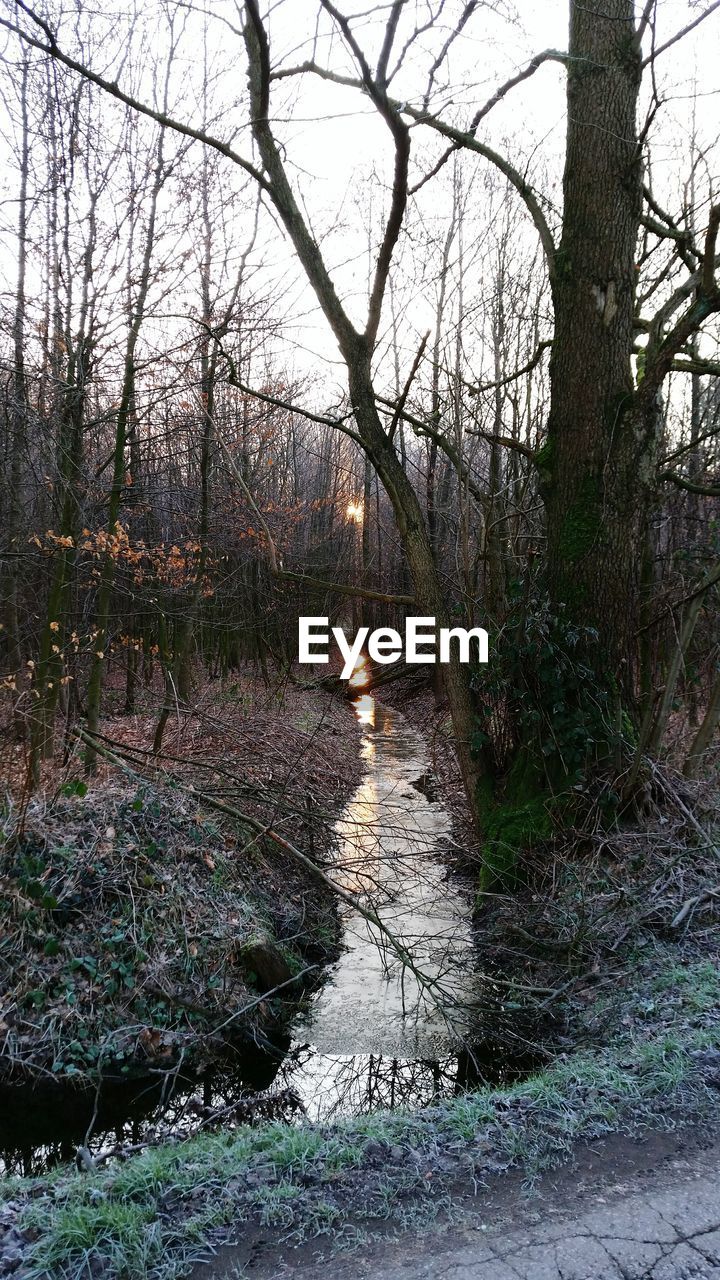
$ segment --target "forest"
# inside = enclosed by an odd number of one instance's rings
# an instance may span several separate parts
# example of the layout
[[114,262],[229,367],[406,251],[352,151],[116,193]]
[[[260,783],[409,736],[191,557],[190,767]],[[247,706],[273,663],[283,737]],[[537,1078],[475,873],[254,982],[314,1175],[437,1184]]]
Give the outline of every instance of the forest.
[[[672,1131],[682,1160],[703,1137],[708,1179],[720,1170],[716,1106],[720,1075],[720,93],[720,0],[386,0],[149,0],[144,4],[1,0],[0,411],[0,1163],[0,1274],[27,1280],[291,1274],[342,1276],[341,1253],[360,1249],[367,1277],[418,1275],[409,1235],[422,1227],[428,1280],[448,1267],[439,1240],[459,1213],[473,1231],[490,1183],[519,1218],[522,1186],[612,1140],[617,1181],[637,1136]],[[720,1253],[698,1259],[617,1260],[546,1271],[560,1277],[720,1275]],[[477,1277],[505,1280],[492,1238]]]

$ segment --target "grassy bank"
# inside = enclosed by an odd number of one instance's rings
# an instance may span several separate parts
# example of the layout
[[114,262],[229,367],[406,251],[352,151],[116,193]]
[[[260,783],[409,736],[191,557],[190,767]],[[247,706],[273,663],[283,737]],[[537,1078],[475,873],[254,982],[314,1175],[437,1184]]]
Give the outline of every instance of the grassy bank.
[[446,1194],[458,1179],[479,1189],[492,1175],[517,1166],[530,1177],[564,1157],[577,1140],[675,1122],[671,1117],[695,1118],[715,1107],[720,1079],[720,977],[716,956],[704,960],[658,944],[652,955],[644,954],[637,981],[614,1008],[611,1048],[590,1049],[565,1056],[531,1079],[504,1089],[487,1089],[411,1114],[379,1114],[326,1127],[276,1124],[202,1136],[176,1145],[149,1150],[122,1165],[87,1174],[60,1171],[41,1181],[16,1180],[4,1185],[2,1219],[14,1229],[13,1245],[23,1256],[21,1275],[28,1280],[62,1280],[89,1275],[162,1279],[183,1275],[206,1251],[206,1242],[236,1232],[242,1222],[271,1226],[274,1238],[295,1241],[322,1234],[347,1243],[390,1216],[396,1226],[429,1221],[446,1206]]

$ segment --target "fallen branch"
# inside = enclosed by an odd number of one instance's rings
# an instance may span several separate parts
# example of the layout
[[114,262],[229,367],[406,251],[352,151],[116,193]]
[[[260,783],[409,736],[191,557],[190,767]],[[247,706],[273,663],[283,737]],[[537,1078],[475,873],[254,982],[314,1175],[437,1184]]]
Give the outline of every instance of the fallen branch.
[[676,929],[680,927],[689,916],[691,918],[698,906],[699,906],[709,899],[720,898],[720,887],[708,889],[701,893],[687,900],[671,922],[671,928]]
[[302,687],[337,689],[353,696],[358,696],[384,686],[401,678],[414,676],[424,680],[428,679],[428,671],[423,665],[414,666],[397,663],[390,670],[381,673],[368,675],[366,684],[361,688],[349,688],[348,683],[337,674],[333,673],[308,682],[302,681]]
[[702,825],[685,803],[677,791],[654,762],[650,759],[649,764],[654,778],[675,803],[678,808],[696,832],[702,839],[705,847],[710,848],[717,856],[718,846],[709,833]]

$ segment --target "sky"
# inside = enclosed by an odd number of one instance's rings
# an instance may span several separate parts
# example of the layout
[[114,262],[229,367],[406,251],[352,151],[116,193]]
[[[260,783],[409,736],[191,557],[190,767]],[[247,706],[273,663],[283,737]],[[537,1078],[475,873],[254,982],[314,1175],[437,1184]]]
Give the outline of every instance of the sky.
[[[392,153],[387,129],[364,98],[356,92],[307,76],[277,83],[272,98],[273,123],[303,207],[354,321],[363,324],[368,278],[391,173]],[[478,7],[436,78],[433,106],[445,119],[462,125],[493,91],[540,50],[567,46],[566,0],[539,0],[514,6],[500,1]],[[715,142],[720,131],[720,100],[716,71],[720,39],[720,10],[658,61],[655,84],[665,104],[653,129],[653,180],[656,191],[675,211],[678,207],[693,124],[692,94],[696,85],[699,93],[696,126],[702,143]],[[170,5],[177,34],[184,23],[170,95],[173,110],[180,118],[200,119],[202,63],[199,53],[201,27],[206,20],[213,132],[232,139],[237,149],[251,156],[246,106],[244,55],[239,37],[229,29],[240,24],[234,0],[215,0],[203,11],[201,4]],[[548,64],[507,96],[483,122],[481,137],[510,157],[545,194],[551,222],[559,212],[565,116],[564,73],[558,64]],[[291,368],[322,382],[324,395],[342,386],[342,372],[335,345],[282,232],[266,213],[255,253],[270,294],[281,297],[283,355]],[[420,247],[435,229],[441,240],[451,207],[450,169],[426,187],[409,211],[407,240],[397,270],[402,356],[407,362],[432,319],[436,288]],[[115,34],[123,28],[121,8],[80,6],[81,21],[94,33],[93,65],[114,75],[129,46],[134,54],[120,68],[120,79],[149,96],[154,62],[162,63],[169,43],[161,4],[138,4],[127,46]],[[274,0],[268,17],[273,67],[295,65],[314,54],[318,61],[344,73],[353,70],[347,51],[314,0]],[[464,159],[464,186],[472,185],[473,222],[467,226],[467,254],[487,236],[487,222],[497,210],[486,184],[487,167],[482,160]],[[420,104],[429,67],[444,37],[437,27],[418,45],[392,87],[399,99]],[[707,7],[689,0],[658,0],[656,43],[661,44]],[[376,55],[382,29],[374,8],[360,0],[340,5],[346,15],[366,13],[352,24],[364,48]],[[424,129],[413,130],[415,173],[422,173],[442,145]],[[11,261],[15,171],[6,146],[3,215],[10,228],[5,257]],[[529,225],[517,240],[519,254],[535,253],[535,232]],[[250,211],[233,229],[238,245],[245,248],[250,232]],[[406,11],[409,24],[425,16],[427,4],[412,0]],[[450,29],[462,8],[460,0],[448,0],[444,12]],[[61,28],[71,42],[75,7],[69,4]],[[0,0],[4,13],[15,10],[10,0]]]
[[[367,203],[383,204],[383,196],[372,176],[388,186],[393,156],[388,133],[372,108],[357,93],[308,77],[277,85],[273,98],[276,132],[286,146],[288,159],[311,221],[357,322],[362,322],[367,280]],[[436,78],[436,110],[445,118],[461,125],[503,82],[543,49],[567,47],[568,5],[562,0],[546,0],[517,6],[481,7],[453,46],[447,67]],[[658,194],[676,208],[686,167],[692,123],[692,96],[696,84],[700,94],[696,124],[703,145],[715,142],[720,131],[720,93],[717,89],[717,57],[720,50],[720,10],[657,61],[656,86],[664,105],[653,132],[653,183]],[[551,62],[514,90],[488,115],[480,136],[508,156],[534,180],[559,213],[565,121],[565,88],[563,67]],[[351,63],[336,37],[316,38],[316,5],[305,0],[287,0],[273,9],[269,25],[273,66],[296,65],[312,55],[338,70],[352,72]],[[420,103],[428,69],[441,41],[435,30],[426,49],[417,52],[392,88],[399,100]],[[660,46],[706,7],[682,0],[659,0],[655,43]],[[418,201],[423,218],[444,223],[449,212],[449,182],[435,182],[423,192]],[[423,171],[423,157],[438,155],[441,144],[423,129],[413,134],[419,173]],[[421,295],[414,297],[409,352],[431,315]],[[373,16],[356,24],[362,43],[376,55],[381,27]],[[304,342],[314,336],[315,349],[329,356],[325,323],[309,326],[302,307]],[[647,76],[640,116],[643,120],[652,86]],[[367,11],[366,4],[343,5],[345,14]],[[465,162],[467,171],[487,168],[482,160]],[[455,3],[445,10],[452,19],[461,6]],[[409,5],[413,17],[425,7]]]

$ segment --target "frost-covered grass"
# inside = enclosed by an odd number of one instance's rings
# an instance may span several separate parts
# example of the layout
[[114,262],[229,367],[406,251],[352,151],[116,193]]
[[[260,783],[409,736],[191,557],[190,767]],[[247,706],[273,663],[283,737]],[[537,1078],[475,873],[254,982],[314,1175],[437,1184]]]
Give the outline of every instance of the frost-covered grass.
[[[563,1158],[577,1140],[667,1123],[672,1112],[695,1117],[712,1104],[707,1078],[720,1064],[720,972],[706,960],[679,966],[672,961],[623,994],[625,1030],[613,1036],[612,1047],[573,1053],[523,1082],[461,1096],[416,1113],[379,1113],[326,1126],[277,1124],[201,1136],[179,1144],[148,1150],[120,1165],[89,1174],[57,1171],[41,1184],[18,1180],[6,1184],[1,1195],[18,1207],[17,1226],[31,1236],[22,1273],[30,1279],[71,1280],[89,1274],[94,1259],[103,1259],[107,1280],[164,1280],[184,1274],[203,1253],[203,1243],[250,1220],[273,1229],[274,1238],[292,1241],[325,1234],[344,1244],[375,1222],[391,1218],[395,1224],[430,1220],[447,1204],[443,1187],[458,1176],[480,1187],[493,1174],[517,1166],[530,1178]],[[647,1010],[657,1001],[663,1017],[647,1022]]]

